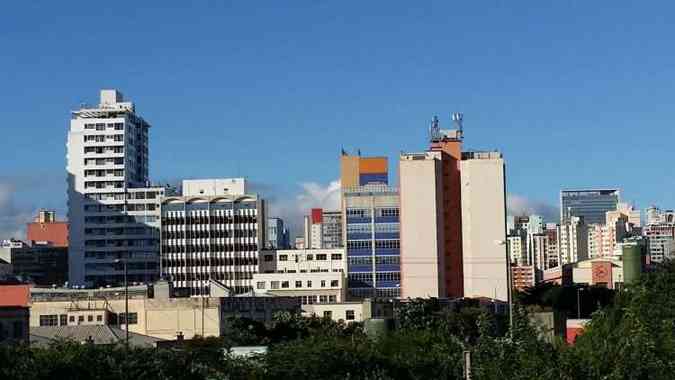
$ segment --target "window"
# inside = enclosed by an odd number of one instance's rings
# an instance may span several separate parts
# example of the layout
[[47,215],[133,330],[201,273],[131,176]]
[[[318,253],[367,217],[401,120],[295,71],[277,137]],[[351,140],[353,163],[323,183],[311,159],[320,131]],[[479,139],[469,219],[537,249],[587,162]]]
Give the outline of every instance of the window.
[[325,280],[321,280],[321,287],[325,287],[326,286],[326,282]]
[[335,295],[329,295],[329,303],[336,303],[337,301],[337,299]]
[[346,315],[346,320],[355,320],[355,314],[354,310],[346,310],[345,317]]
[[57,326],[58,324],[58,316],[56,315],[40,315],[39,320],[39,325],[42,326]]
[[271,281],[271,289],[279,289],[279,281]]
[[289,281],[284,281],[281,283],[281,287],[284,288],[289,288]]
[[302,288],[302,281],[295,281],[295,287],[298,288]]
[[327,255],[325,254],[317,254],[316,256],[316,260],[327,260]]
[[328,297],[325,295],[320,295],[319,298],[319,302],[322,303],[326,303],[328,301]]
[[[132,325],[133,324],[137,324],[138,322],[138,317],[137,313],[129,313],[128,316],[129,314],[128,324]],[[125,325],[126,323],[125,313],[120,313],[119,316],[118,321],[120,325]]]
[[342,255],[340,254],[332,254],[331,257],[332,260],[340,260],[342,259]]
[[332,311],[328,310],[327,310],[323,312],[323,317],[327,319],[332,319]]
[[73,316],[69,316],[69,322],[74,323],[75,321],[75,317]]
[[331,287],[338,287],[339,281],[337,280],[331,280]]
[[97,315],[96,318],[97,322],[102,322],[102,315]]
[[287,261],[288,257],[287,255],[279,255],[279,261]]
[[310,288],[312,287],[312,281],[307,281],[307,287]]
[[93,322],[93,317],[92,315],[88,315],[87,317],[87,321],[89,322]]
[[78,316],[78,324],[82,322],[84,322],[84,316]]
[[60,315],[59,318],[60,319],[59,324],[61,326],[66,326],[67,324],[67,322],[68,316],[64,314],[65,315]]
[[306,256],[306,260],[308,261],[312,261],[314,259],[313,254],[307,254]]
[[262,282],[257,282],[256,287],[258,289],[265,289],[265,283],[264,281]]

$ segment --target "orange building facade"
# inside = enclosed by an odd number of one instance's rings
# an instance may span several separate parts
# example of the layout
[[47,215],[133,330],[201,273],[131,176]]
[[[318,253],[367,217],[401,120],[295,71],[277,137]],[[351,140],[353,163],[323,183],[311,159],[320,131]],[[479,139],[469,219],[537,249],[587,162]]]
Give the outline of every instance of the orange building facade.
[[34,221],[34,222],[27,224],[27,231],[26,240],[29,242],[46,242],[53,246],[62,247],[68,247],[68,223],[63,221],[56,221],[54,211],[41,211]]

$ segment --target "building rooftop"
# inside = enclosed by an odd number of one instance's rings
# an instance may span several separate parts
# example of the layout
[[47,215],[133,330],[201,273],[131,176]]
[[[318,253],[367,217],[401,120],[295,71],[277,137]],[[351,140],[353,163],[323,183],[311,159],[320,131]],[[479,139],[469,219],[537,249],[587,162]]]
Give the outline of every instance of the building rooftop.
[[[84,343],[88,342],[98,345],[102,345],[124,343],[126,338],[126,331],[118,327],[107,325],[80,325],[78,326],[42,326],[30,328],[30,343],[36,345],[47,345],[55,341],[64,339]],[[129,332],[129,345],[137,347],[154,347],[157,343],[165,340],[132,332]]]

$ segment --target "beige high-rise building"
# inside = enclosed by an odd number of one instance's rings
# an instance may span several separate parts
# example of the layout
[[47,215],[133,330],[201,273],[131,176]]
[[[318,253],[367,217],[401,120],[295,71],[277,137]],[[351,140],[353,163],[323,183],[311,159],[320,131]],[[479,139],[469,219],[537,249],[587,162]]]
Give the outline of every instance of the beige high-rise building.
[[406,298],[425,297],[444,297],[446,293],[445,284],[443,273],[445,267],[443,215],[444,211],[442,173],[442,151],[430,151],[425,153],[405,154],[401,156],[399,173],[400,178],[401,225],[401,274],[402,297]]
[[488,297],[500,300],[507,300],[509,291],[507,271],[506,232],[505,165],[502,156],[499,152],[463,152],[460,171],[461,178],[462,228],[463,256],[464,290],[465,297]]

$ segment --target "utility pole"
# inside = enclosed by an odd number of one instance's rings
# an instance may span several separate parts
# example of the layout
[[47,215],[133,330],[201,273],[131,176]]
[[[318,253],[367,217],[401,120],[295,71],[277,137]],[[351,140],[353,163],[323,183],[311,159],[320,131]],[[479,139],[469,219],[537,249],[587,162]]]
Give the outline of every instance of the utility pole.
[[123,263],[124,267],[124,276],[125,298],[125,345],[128,352],[129,346],[129,310],[128,305],[129,307],[128,279],[128,275],[127,260],[116,259],[114,263]]
[[580,296],[582,288],[577,288],[577,315],[578,319],[581,319],[581,301],[580,303],[581,298]]

